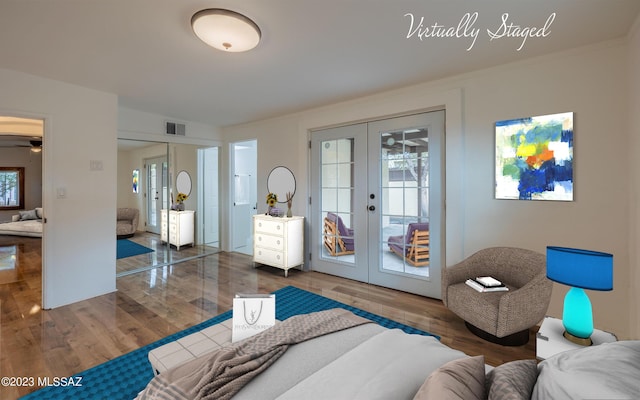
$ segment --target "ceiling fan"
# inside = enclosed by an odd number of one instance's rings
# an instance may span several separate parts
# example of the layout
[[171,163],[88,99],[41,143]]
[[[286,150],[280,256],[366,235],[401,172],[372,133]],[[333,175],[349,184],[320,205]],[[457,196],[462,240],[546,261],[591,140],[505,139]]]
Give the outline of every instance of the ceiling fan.
[[30,148],[32,152],[37,153],[41,152],[43,143],[41,137],[36,137],[28,138],[12,135],[2,135],[0,138],[0,147],[8,148],[15,147],[25,147]]
[[29,142],[31,147],[31,152],[38,153],[42,151],[42,141],[40,140],[32,140]]

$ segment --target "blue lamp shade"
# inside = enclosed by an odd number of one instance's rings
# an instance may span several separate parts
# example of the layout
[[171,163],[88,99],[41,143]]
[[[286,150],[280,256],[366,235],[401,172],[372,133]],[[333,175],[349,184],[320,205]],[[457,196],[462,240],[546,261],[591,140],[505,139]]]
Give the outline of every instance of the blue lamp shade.
[[547,277],[552,280],[566,285],[586,289],[604,291],[609,291],[613,289],[613,254],[570,248],[547,246]]
[[567,293],[564,300],[563,323],[565,330],[564,336],[568,339],[580,344],[587,345],[591,344],[590,337],[593,331],[593,320],[591,303],[584,289],[608,291],[613,289],[613,255],[605,253],[587,250],[559,247],[547,246],[547,277],[552,280],[572,287]]

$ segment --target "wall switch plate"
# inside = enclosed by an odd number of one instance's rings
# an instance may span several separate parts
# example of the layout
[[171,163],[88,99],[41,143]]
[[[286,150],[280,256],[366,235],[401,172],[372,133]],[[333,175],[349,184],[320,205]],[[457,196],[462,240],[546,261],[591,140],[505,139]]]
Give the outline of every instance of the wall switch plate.
[[90,163],[90,170],[93,171],[102,171],[103,169],[103,162],[100,160],[91,160]]

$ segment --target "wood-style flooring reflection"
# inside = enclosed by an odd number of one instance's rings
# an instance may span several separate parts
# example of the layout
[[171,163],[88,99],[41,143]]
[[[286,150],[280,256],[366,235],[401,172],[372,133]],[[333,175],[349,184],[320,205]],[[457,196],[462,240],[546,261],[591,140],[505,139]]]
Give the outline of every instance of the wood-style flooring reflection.
[[[470,333],[459,318],[447,310],[440,301],[318,273],[289,270],[289,278],[284,278],[282,270],[264,266],[254,268],[250,256],[223,252],[118,278],[116,292],[47,311],[41,310],[40,239],[22,239],[17,246],[16,266],[11,279],[0,282],[0,375],[13,377],[62,377],[77,373],[215,316],[231,308],[232,298],[238,292],[272,292],[289,284],[439,335],[443,343],[471,355],[484,354],[487,363],[494,365],[517,359],[535,358],[535,334],[533,330],[527,346],[505,347],[486,342]],[[0,387],[0,399],[12,399],[33,391],[36,387]],[[8,245],[0,239],[0,247]]]
[[169,246],[160,240],[160,235],[147,232],[138,232],[135,236],[127,239],[131,241],[151,249],[153,251],[146,253],[116,260],[116,272],[118,276],[124,275],[135,272],[150,266],[159,266],[182,261],[183,260],[204,255],[217,253],[219,249],[215,247],[200,245],[193,246],[189,245],[183,246],[178,249],[174,245]]

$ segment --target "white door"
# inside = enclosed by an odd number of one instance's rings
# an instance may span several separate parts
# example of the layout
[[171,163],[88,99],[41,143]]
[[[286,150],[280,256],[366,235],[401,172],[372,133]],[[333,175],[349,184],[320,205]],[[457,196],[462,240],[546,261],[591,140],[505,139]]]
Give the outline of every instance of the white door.
[[311,269],[368,283],[367,220],[367,123],[313,132],[311,138],[312,163],[311,174],[312,187],[311,192],[312,219],[311,226]]
[[444,111],[438,111],[312,132],[312,247],[312,269],[326,273],[440,299],[440,270],[443,264],[444,190],[443,169],[444,155]]
[[232,243],[232,250],[249,255],[253,255],[253,242],[252,215],[256,213],[257,205],[257,141],[253,140],[250,141],[231,143],[231,162],[232,168],[231,183],[232,189],[231,193],[232,199],[231,203],[233,208],[231,225]]
[[160,234],[161,226],[161,209],[169,209],[168,190],[168,165],[166,157],[158,157],[145,160],[145,164],[147,188],[146,194],[147,198],[147,221],[146,230],[153,233]]

